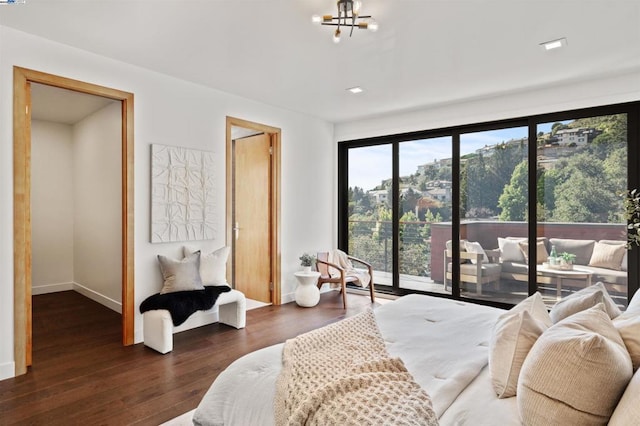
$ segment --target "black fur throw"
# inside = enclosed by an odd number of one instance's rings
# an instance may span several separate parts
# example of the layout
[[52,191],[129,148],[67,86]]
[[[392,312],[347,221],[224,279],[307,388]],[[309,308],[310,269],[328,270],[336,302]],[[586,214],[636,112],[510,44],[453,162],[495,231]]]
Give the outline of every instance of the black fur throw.
[[154,294],[143,301],[140,306],[140,313],[152,310],[164,309],[170,312],[174,326],[178,326],[185,322],[192,314],[199,310],[207,310],[212,308],[220,294],[232,290],[229,286],[205,286],[203,290],[195,290],[183,291],[161,294]]

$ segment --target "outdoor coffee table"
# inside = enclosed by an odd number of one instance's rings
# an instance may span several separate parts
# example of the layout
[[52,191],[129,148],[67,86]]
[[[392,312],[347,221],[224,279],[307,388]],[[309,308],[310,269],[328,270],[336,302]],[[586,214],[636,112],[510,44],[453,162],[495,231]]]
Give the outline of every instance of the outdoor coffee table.
[[562,295],[561,292],[563,279],[579,280],[584,279],[587,286],[591,286],[592,277],[593,273],[589,271],[575,268],[568,270],[552,268],[544,264],[542,265],[537,265],[537,274],[551,279],[555,279],[557,291],[557,300],[561,299]]

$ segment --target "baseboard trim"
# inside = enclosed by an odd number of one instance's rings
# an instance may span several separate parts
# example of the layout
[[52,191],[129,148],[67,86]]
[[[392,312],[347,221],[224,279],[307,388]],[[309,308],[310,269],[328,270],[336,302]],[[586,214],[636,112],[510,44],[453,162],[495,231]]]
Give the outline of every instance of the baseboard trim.
[[289,293],[281,295],[281,304],[285,304],[290,303],[295,301],[295,292],[291,292],[293,293]]
[[74,282],[73,285],[73,290],[74,290],[88,298],[93,300],[98,303],[122,315],[122,305],[121,303],[101,294],[82,285]]
[[9,362],[1,364],[0,365],[0,380],[4,380],[6,379],[15,377],[15,363],[13,362]]
[[46,284],[32,287],[32,295],[39,295],[52,293],[65,291],[74,290],[74,282],[68,282],[66,283]]

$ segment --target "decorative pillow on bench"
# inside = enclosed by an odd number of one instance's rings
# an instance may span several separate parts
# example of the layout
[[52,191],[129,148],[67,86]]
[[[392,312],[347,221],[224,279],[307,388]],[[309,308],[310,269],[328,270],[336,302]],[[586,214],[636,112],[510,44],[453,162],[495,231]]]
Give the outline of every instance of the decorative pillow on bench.
[[[226,264],[230,251],[230,246],[224,246],[207,254],[201,253],[200,258],[200,265],[199,270],[203,285],[207,286],[214,285],[228,285],[226,278]],[[186,245],[183,249],[183,254],[185,258],[199,251]]]
[[159,292],[163,294],[180,291],[197,290],[202,290],[204,289],[199,270],[200,266],[200,251],[196,251],[188,256],[181,260],[177,260],[161,255],[157,256],[164,282],[163,289]]

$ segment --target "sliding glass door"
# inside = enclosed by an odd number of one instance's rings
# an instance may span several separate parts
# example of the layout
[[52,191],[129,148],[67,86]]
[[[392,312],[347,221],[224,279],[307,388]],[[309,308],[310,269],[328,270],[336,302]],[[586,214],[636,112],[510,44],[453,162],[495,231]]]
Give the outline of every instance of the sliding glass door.
[[339,245],[353,255],[372,262],[377,289],[400,294],[415,292],[444,294],[456,298],[474,299],[501,306],[513,305],[539,290],[548,306],[582,288],[600,281],[622,309],[638,286],[639,248],[627,247],[627,219],[624,209],[624,197],[629,189],[640,187],[640,102],[535,116],[498,122],[469,125],[340,143],[338,149],[341,196],[339,200]]

